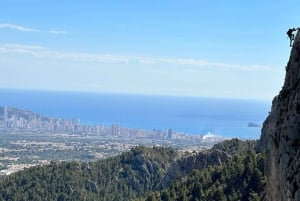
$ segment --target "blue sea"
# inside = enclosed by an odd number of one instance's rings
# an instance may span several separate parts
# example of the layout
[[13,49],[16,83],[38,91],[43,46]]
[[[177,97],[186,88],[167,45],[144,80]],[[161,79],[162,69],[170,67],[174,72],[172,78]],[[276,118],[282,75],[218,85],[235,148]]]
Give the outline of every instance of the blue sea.
[[37,113],[48,116],[70,119],[80,119],[81,123],[88,124],[105,124],[103,125],[118,124],[131,128],[166,130],[170,129],[188,134],[203,134],[210,133],[227,137],[234,137],[250,139],[256,139],[260,137],[261,127],[248,127],[249,121],[258,124],[262,124],[270,110],[271,102],[264,101],[204,98],[180,97],[154,96],[111,94],[68,92],[61,92],[18,90],[0,90],[0,106],[10,106],[30,110]]

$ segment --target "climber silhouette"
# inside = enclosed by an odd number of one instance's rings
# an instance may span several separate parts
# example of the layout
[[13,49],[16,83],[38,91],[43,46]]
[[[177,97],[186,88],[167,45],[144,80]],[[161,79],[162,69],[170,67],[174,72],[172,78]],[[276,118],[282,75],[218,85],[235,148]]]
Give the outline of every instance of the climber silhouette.
[[294,35],[293,32],[297,30],[294,28],[290,28],[287,32],[287,34],[290,40],[290,47],[292,47],[292,43],[294,39]]

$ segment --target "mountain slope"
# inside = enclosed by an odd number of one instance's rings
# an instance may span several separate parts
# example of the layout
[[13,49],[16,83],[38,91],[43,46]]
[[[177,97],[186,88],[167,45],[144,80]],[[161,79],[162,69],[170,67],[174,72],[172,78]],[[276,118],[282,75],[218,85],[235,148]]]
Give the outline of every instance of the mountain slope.
[[198,201],[202,200],[209,201],[265,201],[266,197],[265,187],[264,164],[265,154],[262,152],[255,152],[256,141],[242,141],[235,139],[216,144],[213,149],[221,151],[227,150],[227,152],[223,152],[231,156],[220,165],[211,166],[201,169],[195,169],[189,174],[172,182],[170,186],[164,190],[151,193],[147,198],[140,200],[153,201]]
[[205,200],[208,201],[265,201],[265,178],[263,173],[264,169],[263,163],[264,163],[264,154],[256,154],[253,152],[249,152],[241,157],[237,155],[230,159],[220,166],[213,166],[200,170],[195,170],[187,176],[177,181],[173,182],[169,188],[160,192],[154,192],[145,200],[147,201],[189,201]]
[[[225,171],[230,165],[229,161],[233,161],[236,157],[240,164],[244,159],[239,159],[242,153],[254,152],[249,143],[236,140],[224,142],[210,150],[198,153],[186,153],[182,154],[171,148],[155,147],[151,148],[141,147],[136,147],[129,151],[118,156],[94,162],[63,162],[57,163],[53,162],[49,165],[37,167],[32,167],[23,171],[18,172],[7,177],[0,181],[0,200],[72,200],[114,200],[119,201],[143,197],[153,191],[160,191],[168,187],[176,180],[184,183],[187,175],[193,174],[194,171],[206,171],[205,176],[215,179],[215,175],[220,175],[220,171]],[[208,190],[209,185],[202,186],[202,191]],[[251,163],[254,168],[258,163]],[[238,180],[241,175],[236,175]],[[168,183],[165,182],[168,177]],[[190,179],[195,179],[195,176]]]
[[53,162],[47,166],[33,167],[14,174],[6,178],[0,182],[0,198],[7,200],[64,200],[84,200],[87,198],[90,200],[127,200],[130,198],[143,195],[152,190],[158,189],[158,185],[166,170],[177,155],[177,153],[174,149],[157,147],[153,148],[137,147],[130,151],[119,156],[95,162],[67,162],[57,163]]

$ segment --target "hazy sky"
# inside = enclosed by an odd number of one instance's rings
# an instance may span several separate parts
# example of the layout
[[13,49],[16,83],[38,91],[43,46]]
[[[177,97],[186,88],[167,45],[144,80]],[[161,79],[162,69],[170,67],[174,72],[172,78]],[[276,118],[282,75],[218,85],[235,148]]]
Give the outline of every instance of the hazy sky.
[[151,94],[185,96],[196,96],[265,99],[270,100],[280,89],[284,79],[284,69],[287,62],[290,50],[286,32],[289,27],[299,25],[300,13],[295,1],[254,0],[248,1],[227,0],[185,1],[167,0],[159,1],[123,0],[119,1],[99,0],[79,1],[69,0],[0,0],[0,88],[13,88],[47,90],[87,91],[121,93]]

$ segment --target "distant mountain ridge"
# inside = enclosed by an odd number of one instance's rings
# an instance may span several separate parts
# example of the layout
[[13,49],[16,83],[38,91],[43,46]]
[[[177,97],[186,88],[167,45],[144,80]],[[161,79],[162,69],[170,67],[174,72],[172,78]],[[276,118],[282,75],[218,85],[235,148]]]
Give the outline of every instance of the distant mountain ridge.
[[39,118],[45,121],[50,121],[51,118],[35,113],[29,110],[24,110],[12,107],[0,106],[0,120],[5,121],[3,120],[19,119],[23,119],[27,121],[30,121],[35,119],[39,119]]
[[62,130],[66,131],[70,131],[74,128],[75,124],[74,120],[66,120],[59,118],[55,118],[49,117],[27,110],[19,109],[12,107],[6,107],[0,106],[0,128],[11,129],[35,130],[46,131],[58,131]]

